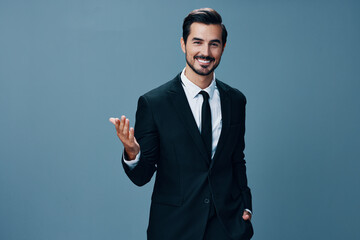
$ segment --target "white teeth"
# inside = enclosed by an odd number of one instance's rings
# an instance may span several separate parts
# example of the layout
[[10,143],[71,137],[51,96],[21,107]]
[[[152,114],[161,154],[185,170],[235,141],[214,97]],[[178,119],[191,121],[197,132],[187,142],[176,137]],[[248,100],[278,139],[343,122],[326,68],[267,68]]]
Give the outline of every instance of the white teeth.
[[199,62],[202,63],[210,63],[210,61],[209,60],[205,61],[205,60],[198,59]]

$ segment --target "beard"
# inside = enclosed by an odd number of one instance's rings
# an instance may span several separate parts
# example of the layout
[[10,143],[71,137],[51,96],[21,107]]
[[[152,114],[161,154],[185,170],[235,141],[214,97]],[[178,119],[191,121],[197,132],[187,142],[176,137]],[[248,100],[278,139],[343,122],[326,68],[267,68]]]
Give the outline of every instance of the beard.
[[[221,59],[219,59],[219,62],[217,64],[213,65],[211,69],[210,68],[207,72],[203,72],[199,70],[194,67],[194,64],[191,64],[189,60],[188,59],[187,53],[185,53],[185,55],[186,61],[190,68],[197,74],[203,76],[207,76],[211,74],[218,66],[220,62]],[[196,58],[200,58],[212,61],[214,61],[214,58],[209,57],[195,56],[194,59],[196,62]],[[207,67],[203,67],[201,66],[203,70],[207,69]]]

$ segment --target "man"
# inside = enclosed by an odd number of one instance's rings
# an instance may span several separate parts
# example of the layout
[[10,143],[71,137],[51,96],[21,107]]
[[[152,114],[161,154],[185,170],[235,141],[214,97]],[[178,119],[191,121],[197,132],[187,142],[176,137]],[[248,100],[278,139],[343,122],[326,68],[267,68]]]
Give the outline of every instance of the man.
[[244,156],[245,109],[246,99],[242,93],[215,78],[214,71],[219,64],[226,44],[227,32],[220,15],[211,8],[193,10],[184,20],[181,46],[186,58],[186,68],[172,80],[140,97],[136,114],[135,132],[130,126],[129,121],[125,116],[109,119],[115,126],[117,134],[124,146],[123,166],[127,175],[136,185],[141,186],[148,183],[156,170],[156,177],[152,197],[149,222],[147,233],[148,239],[160,240],[185,239],[212,239],[216,240],[231,239],[250,239],[253,234],[251,222],[251,194],[247,184],[246,170]]

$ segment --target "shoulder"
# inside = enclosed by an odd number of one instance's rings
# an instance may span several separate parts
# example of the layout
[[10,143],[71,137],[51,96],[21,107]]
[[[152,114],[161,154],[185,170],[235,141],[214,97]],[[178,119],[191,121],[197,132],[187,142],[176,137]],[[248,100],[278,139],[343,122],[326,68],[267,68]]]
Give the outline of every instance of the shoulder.
[[244,102],[246,105],[246,101],[247,101],[245,96],[241,91],[236,88],[232,87],[229,85],[217,79],[216,78],[217,87],[226,93],[230,96],[230,98],[236,101]]
[[175,89],[181,88],[181,84],[180,75],[179,73],[176,77],[169,81],[155,88],[140,96],[138,100],[138,106],[142,106],[146,105],[151,107],[151,108],[155,109],[161,106],[168,102],[169,91],[170,92]]

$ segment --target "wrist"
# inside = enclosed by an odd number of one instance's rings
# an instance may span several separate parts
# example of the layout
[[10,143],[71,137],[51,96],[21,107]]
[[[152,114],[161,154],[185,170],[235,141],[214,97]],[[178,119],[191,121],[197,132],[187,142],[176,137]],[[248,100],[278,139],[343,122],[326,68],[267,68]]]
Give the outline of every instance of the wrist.
[[132,150],[125,149],[125,152],[127,160],[134,160],[136,157],[138,153],[134,152],[136,151],[130,151]]

